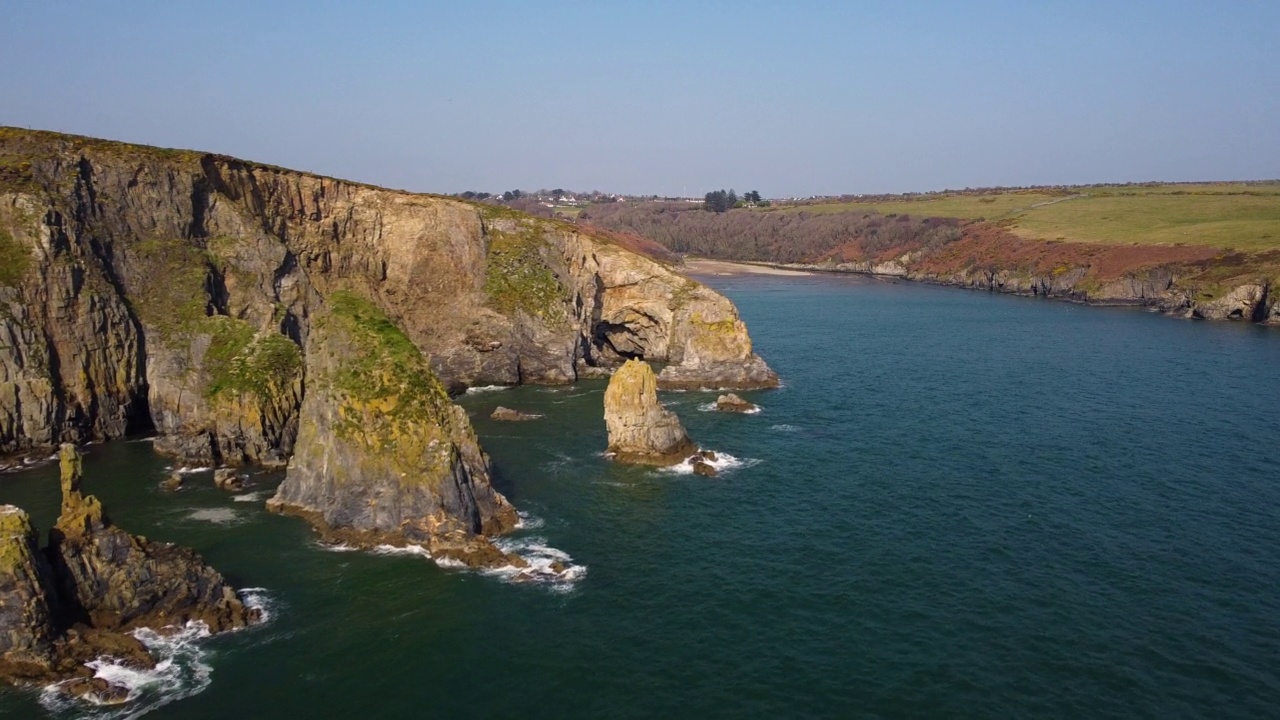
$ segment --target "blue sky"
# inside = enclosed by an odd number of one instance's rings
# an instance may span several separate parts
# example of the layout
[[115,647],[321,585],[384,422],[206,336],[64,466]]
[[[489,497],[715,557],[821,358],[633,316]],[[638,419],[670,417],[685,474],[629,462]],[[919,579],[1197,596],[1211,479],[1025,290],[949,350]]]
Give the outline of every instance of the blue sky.
[[91,2],[7,0],[0,35],[0,124],[50,129],[165,146],[197,148],[394,187],[433,192],[547,188],[695,195],[720,187],[760,190],[765,196],[916,191],[970,186],[1280,177],[1280,3],[1274,0],[1010,2],[535,2]]

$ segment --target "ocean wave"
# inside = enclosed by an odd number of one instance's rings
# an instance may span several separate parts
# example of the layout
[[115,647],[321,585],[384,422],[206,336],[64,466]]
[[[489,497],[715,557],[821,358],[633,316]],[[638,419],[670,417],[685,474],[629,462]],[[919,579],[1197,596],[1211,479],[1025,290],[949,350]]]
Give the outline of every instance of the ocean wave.
[[202,466],[192,468],[192,467],[183,466],[175,469],[171,467],[165,468],[171,471],[182,475],[210,472],[215,468]]
[[504,385],[490,385],[486,386],[468,387],[464,393],[470,395],[500,391],[509,389],[514,386]]
[[261,587],[241,588],[237,593],[242,603],[248,608],[258,610],[260,614],[260,622],[254,627],[267,624],[274,615],[275,607],[275,602],[266,588]]
[[261,500],[265,494],[265,491],[257,491],[233,496],[232,497],[233,502],[256,502]]
[[770,427],[770,430],[781,432],[798,432],[802,429],[798,426],[787,424],[775,424]]
[[545,521],[541,518],[525,511],[518,511],[518,520],[516,525],[516,529],[525,530],[529,530],[541,528],[545,525]]
[[374,554],[381,555],[415,555],[427,558],[431,558],[429,551],[425,548],[421,546],[411,544],[403,546],[396,546],[384,544],[375,547],[370,551]]
[[338,553],[353,552],[359,550],[359,548],[343,543],[329,543],[318,540],[313,543],[321,549],[328,552],[334,552]]
[[[555,591],[567,591],[586,574],[586,566],[574,564],[570,555],[546,544],[545,537],[509,537],[494,539],[494,545],[504,553],[519,555],[527,564],[526,568],[512,565],[480,570],[482,574],[498,578],[508,582],[545,584]],[[427,548],[416,544],[397,546],[384,544],[372,548],[370,552],[377,555],[410,555],[429,559],[442,569],[468,569],[467,564],[454,558],[433,556]],[[526,530],[542,527],[544,522],[541,518],[521,512],[517,528]],[[328,544],[317,541],[317,545],[322,549],[331,552],[350,552],[360,549],[346,544]]]
[[750,458],[743,459],[721,452],[715,452],[716,459],[712,460],[703,459],[694,456],[679,464],[659,469],[659,472],[683,475],[694,475],[694,461],[698,459],[713,467],[719,475],[729,471],[748,468],[759,464],[763,460]]
[[573,563],[573,559],[568,553],[548,545],[543,537],[531,536],[520,538],[499,538],[494,544],[503,552],[518,555],[528,563],[527,567],[519,568],[511,565],[484,571],[485,574],[499,577],[508,582],[545,584],[556,592],[568,592],[587,574],[587,566]]
[[198,694],[210,684],[212,668],[207,661],[208,651],[201,646],[200,641],[210,636],[209,626],[201,621],[191,621],[176,632],[163,634],[148,628],[141,628],[132,633],[148,650],[157,661],[155,667],[146,670],[131,667],[111,658],[103,657],[85,664],[94,671],[94,676],[124,689],[126,693],[125,705],[115,705],[108,709],[86,711],[84,701],[92,705],[105,705],[104,699],[88,694],[78,699],[62,691],[61,683],[46,686],[41,693],[40,704],[53,715],[72,715],[96,720],[131,720],[174,701]]

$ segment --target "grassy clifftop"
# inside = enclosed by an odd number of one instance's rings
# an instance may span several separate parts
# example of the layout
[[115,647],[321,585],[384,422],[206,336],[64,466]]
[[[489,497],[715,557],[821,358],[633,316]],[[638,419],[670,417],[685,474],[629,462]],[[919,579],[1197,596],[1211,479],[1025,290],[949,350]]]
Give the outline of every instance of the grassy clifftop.
[[1280,248],[1280,182],[1094,186],[1062,189],[996,190],[985,192],[946,193],[784,206],[758,212],[817,213],[869,212],[991,221],[1026,239],[1111,244],[1164,245],[1197,245],[1249,252]]

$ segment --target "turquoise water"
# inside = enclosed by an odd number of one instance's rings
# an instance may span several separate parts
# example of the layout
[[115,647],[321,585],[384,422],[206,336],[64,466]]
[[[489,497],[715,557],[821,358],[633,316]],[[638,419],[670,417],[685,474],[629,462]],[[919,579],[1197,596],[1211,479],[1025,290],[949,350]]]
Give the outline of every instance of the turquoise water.
[[[151,718],[310,717],[1264,717],[1280,704],[1280,331],[1243,325],[1183,322],[1131,310],[1101,309],[928,287],[825,276],[802,278],[711,278],[740,307],[760,352],[782,374],[785,388],[747,395],[765,408],[758,416],[730,416],[700,410],[715,394],[665,394],[700,444],[738,459],[717,479],[612,466],[598,455],[605,445],[600,383],[479,393],[462,398],[497,466],[499,486],[528,517],[515,546],[525,552],[564,552],[586,571],[570,586],[525,585],[436,566],[421,558],[323,550],[302,521],[266,514],[261,505],[280,477],[261,473],[239,502],[198,472],[177,495],[157,490],[166,463],[143,442],[94,446],[86,461],[87,485],[127,530],[194,546],[240,587],[260,587],[272,617],[266,626],[179,648],[167,687],[151,687],[135,707]],[[0,501],[21,504],[46,528],[57,511],[57,480],[49,467],[0,478]],[[42,705],[36,694],[5,691],[0,708],[6,717],[81,717],[85,708]],[[496,404],[545,413],[538,422],[501,424],[485,419]]]

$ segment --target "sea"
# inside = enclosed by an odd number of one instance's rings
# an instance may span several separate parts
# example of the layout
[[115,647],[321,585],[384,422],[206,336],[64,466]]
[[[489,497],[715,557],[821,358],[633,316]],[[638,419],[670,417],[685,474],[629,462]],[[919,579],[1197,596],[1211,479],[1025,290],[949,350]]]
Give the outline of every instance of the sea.
[[[268,615],[259,627],[211,638],[196,627],[142,637],[163,660],[154,671],[137,672],[102,659],[96,670],[134,688],[126,706],[98,707],[38,689],[0,691],[0,718],[183,718],[1264,718],[1280,714],[1280,328],[1177,320],[1137,309],[1102,308],[849,276],[802,277],[714,276],[705,280],[737,303],[758,351],[781,374],[782,388],[743,394],[762,409],[751,416],[716,413],[711,392],[662,393],[698,444],[718,454],[718,477],[616,465],[606,459],[601,380],[562,387],[485,388],[461,397],[495,466],[495,483],[522,512],[522,526],[502,543],[538,563],[562,562],[571,570],[555,583],[439,566],[423,554],[322,546],[304,521],[265,512],[281,474],[253,469],[242,493],[216,490],[209,469],[187,468],[185,488],[173,494],[158,487],[172,467],[144,438],[87,447],[85,488],[101,498],[115,523],[131,532],[194,547]],[[56,467],[45,465],[0,477],[0,501],[25,507],[45,532],[59,511]],[[487,418],[497,404],[544,415],[536,421],[504,424]]]

